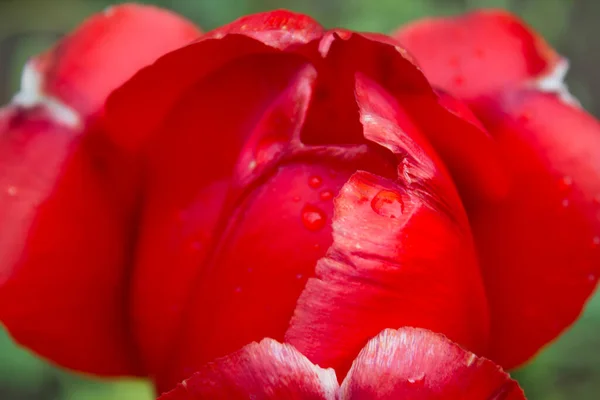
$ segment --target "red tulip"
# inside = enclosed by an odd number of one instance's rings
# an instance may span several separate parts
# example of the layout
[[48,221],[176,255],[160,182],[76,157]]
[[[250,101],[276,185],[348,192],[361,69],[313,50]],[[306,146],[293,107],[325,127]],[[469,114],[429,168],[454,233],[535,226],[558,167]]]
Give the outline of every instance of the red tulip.
[[395,36],[418,60],[426,75],[433,84],[465,100],[492,135],[510,176],[511,187],[506,198],[497,203],[477,203],[467,209],[477,247],[492,317],[490,351],[486,354],[506,368],[517,366],[531,357],[543,345],[554,338],[578,317],[585,301],[596,287],[600,266],[600,124],[575,103],[562,82],[568,62],[559,56],[534,32],[514,16],[500,11],[475,12],[455,19],[434,19],[417,22],[400,30]]
[[[0,318],[22,343],[66,366],[94,373],[143,373],[153,377],[160,391],[168,390],[211,362],[267,337],[291,346],[314,364],[335,370],[338,378],[351,382],[374,378],[351,364],[368,341],[385,329],[414,326],[442,334],[467,349],[509,368],[525,361],[574,321],[595,285],[599,253],[590,247],[599,233],[597,207],[589,199],[599,192],[598,166],[580,156],[599,152],[597,121],[524,83],[520,69],[500,83],[482,75],[476,91],[454,91],[434,74],[435,91],[404,49],[388,36],[324,30],[309,17],[279,10],[244,18],[208,34],[143,69],[108,98],[103,114],[83,136],[77,149],[86,164],[60,170],[79,174],[71,181],[52,180],[44,193],[62,194],[53,209],[44,210],[25,205],[21,211],[47,222],[7,225],[21,231],[25,250],[3,265],[8,280],[0,288]],[[519,67],[529,55],[508,40],[485,50],[501,59],[507,51]],[[555,171],[572,179],[566,212],[556,197]],[[466,353],[431,333],[415,334],[449,348],[438,360]],[[540,120],[537,111],[554,104],[553,119]],[[557,139],[560,124],[570,124],[569,141]],[[427,382],[438,389],[461,381],[458,371],[455,382]],[[413,38],[435,32],[413,28]],[[45,230],[32,236],[23,226],[36,228]],[[516,116],[527,109],[528,125]],[[47,254],[67,254],[68,263]],[[423,54],[426,75],[428,60],[438,61]],[[271,341],[241,351],[252,352]],[[16,150],[0,148],[12,156]]]
[[[109,9],[90,19],[46,53],[32,59],[25,68],[21,91],[8,106],[0,111],[0,296],[0,319],[15,339],[43,356],[67,367],[100,374],[142,374],[127,328],[126,298],[127,266],[131,252],[131,213],[126,205],[127,179],[114,169],[115,156],[109,146],[105,146],[93,127],[108,94],[142,67],[152,62],[159,56],[196,38],[200,33],[193,25],[180,17],[152,7],[126,5]],[[163,34],[148,40],[156,29],[164,30]]]
[[324,400],[375,399],[411,399],[418,400],[439,399],[494,399],[515,400],[526,399],[517,383],[498,367],[491,362],[466,351],[442,336],[422,329],[403,328],[397,331],[388,329],[369,341],[356,358],[348,374],[340,387],[333,370],[321,368],[313,364],[292,346],[269,339],[247,345],[239,351],[204,366],[172,391],[161,396],[159,400],[235,399],[320,399]]

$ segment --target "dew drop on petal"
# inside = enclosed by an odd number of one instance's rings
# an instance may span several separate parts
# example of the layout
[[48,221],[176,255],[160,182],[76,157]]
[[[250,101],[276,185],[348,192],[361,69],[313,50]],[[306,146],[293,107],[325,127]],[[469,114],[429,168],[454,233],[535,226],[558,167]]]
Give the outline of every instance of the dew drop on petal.
[[316,207],[308,204],[303,207],[301,218],[303,223],[306,228],[312,231],[317,231],[324,227],[326,220],[326,216],[324,212]]
[[392,191],[386,190],[382,190],[372,199],[371,204],[372,209],[378,214],[385,217],[392,218],[399,218],[403,214],[404,210],[404,204],[401,197],[398,193]]
[[303,275],[301,274],[297,274],[296,277],[297,280],[301,280],[303,277]]
[[329,190],[326,190],[320,193],[320,199],[324,201],[327,201],[332,199],[333,197],[333,192]]
[[14,186],[9,186],[6,191],[9,196],[13,197],[17,195],[17,188]]
[[567,199],[563,199],[561,203],[562,207],[567,208],[570,204],[569,200]]
[[322,184],[322,178],[318,176],[311,176],[309,179],[308,183],[311,188],[319,188]]
[[562,178],[559,183],[559,189],[561,192],[565,192],[569,191],[572,187],[573,182],[571,177],[570,176],[566,176]]
[[242,288],[239,286],[234,289],[234,290],[236,294],[238,294],[242,292]]
[[292,199],[293,202],[299,202],[301,200],[300,196],[294,196]]

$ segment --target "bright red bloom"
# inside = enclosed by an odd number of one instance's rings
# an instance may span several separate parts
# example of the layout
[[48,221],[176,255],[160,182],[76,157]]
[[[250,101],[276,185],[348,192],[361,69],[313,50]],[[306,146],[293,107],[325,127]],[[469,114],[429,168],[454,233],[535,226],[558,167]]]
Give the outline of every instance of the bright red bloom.
[[[455,91],[433,72],[435,91],[404,49],[388,36],[324,30],[309,17],[283,11],[247,16],[163,57],[134,76],[108,98],[103,116],[82,137],[80,151],[88,165],[61,170],[82,174],[69,181],[51,181],[47,190],[63,194],[56,209],[45,212],[26,206],[22,212],[49,217],[45,230],[24,242],[73,256],[66,263],[28,246],[20,257],[42,255],[24,266],[10,260],[3,266],[8,280],[0,289],[0,317],[19,340],[65,365],[87,371],[109,373],[139,372],[121,360],[125,357],[156,381],[160,391],[169,389],[207,364],[266,337],[290,344],[314,364],[335,370],[341,380],[367,342],[386,328],[414,326],[443,334],[466,349],[510,367],[524,362],[575,319],[595,285],[598,263],[598,205],[590,203],[600,184],[597,165],[580,158],[586,152],[597,157],[598,123],[592,118],[523,83],[522,63],[529,55],[502,38],[492,22],[472,17],[480,26],[493,28],[500,45],[485,47],[492,57],[509,57],[520,69],[507,74],[506,82],[482,75],[468,91]],[[557,196],[556,173],[572,178],[566,212]],[[72,349],[63,346],[74,335],[63,331],[78,326],[95,330],[80,336]],[[410,42],[435,31],[416,27],[400,40]],[[554,120],[540,120],[537,111],[555,105]],[[35,307],[14,306],[38,289]],[[54,328],[59,320],[62,331],[47,329],[35,332],[41,318]],[[54,347],[43,350],[34,341],[55,338]],[[572,128],[568,142],[557,133],[564,124]],[[48,287],[53,289],[54,313],[36,303],[51,304]],[[136,355],[124,349],[124,342],[135,343]],[[75,351],[90,363],[71,361]],[[424,73],[430,60],[439,61],[423,53]],[[529,32],[520,25],[509,34]],[[43,273],[61,276],[59,285],[50,277]],[[568,298],[557,298],[558,291],[568,293]],[[11,224],[16,233],[25,225]],[[76,267],[89,262],[88,270]]]
[[[131,206],[127,204],[128,178],[116,168],[115,154],[93,127],[109,93],[140,69],[168,51],[184,45],[199,36],[197,28],[180,17],[153,7],[127,5],[112,8],[92,18],[46,53],[31,60],[25,68],[21,91],[10,105],[0,111],[0,272],[0,317],[15,339],[42,355],[68,367],[100,374],[142,374],[128,332],[126,303],[127,265],[130,261],[132,229]],[[164,30],[163,34],[153,37],[156,29]]]
[[159,400],[237,399],[320,399],[324,400],[377,399],[451,400],[458,399],[489,399],[520,400],[525,398],[521,389],[500,367],[461,348],[441,335],[420,329],[404,328],[398,330],[385,330],[367,343],[353,363],[352,367],[340,387],[334,370],[321,368],[312,363],[291,345],[281,344],[271,339],[265,339],[258,343],[249,344],[239,351],[204,366],[172,391],[161,396]]

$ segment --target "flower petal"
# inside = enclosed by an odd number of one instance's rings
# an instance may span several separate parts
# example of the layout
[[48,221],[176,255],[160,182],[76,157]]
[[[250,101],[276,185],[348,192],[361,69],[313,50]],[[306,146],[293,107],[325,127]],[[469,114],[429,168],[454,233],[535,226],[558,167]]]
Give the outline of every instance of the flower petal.
[[202,33],[192,23],[175,14],[155,7],[131,4],[110,7],[102,13],[96,14],[63,39],[53,48],[32,60],[30,66],[38,77],[38,85],[35,89],[41,94],[54,97],[67,104],[85,116],[89,116],[99,111],[110,92],[123,83],[142,67],[153,62],[159,57],[197,38]]
[[158,400],[241,399],[260,399],[335,400],[338,384],[335,374],[331,369],[325,370],[314,365],[290,345],[281,344],[271,339],[265,339],[258,343],[252,343],[234,353],[206,365],[172,391],[162,395]]
[[562,60],[542,39],[519,19],[505,11],[495,10],[475,11],[455,18],[436,18],[417,21],[401,28],[393,35],[416,59],[431,82],[460,97],[473,97],[483,92],[496,90],[506,85],[528,80],[533,80],[546,74],[557,66]]
[[41,355],[65,367],[105,375],[140,374],[128,335],[125,304],[126,265],[133,226],[128,218],[118,185],[108,179],[107,159],[89,136],[82,138],[80,130],[56,121],[55,115],[45,107],[27,109],[11,106],[0,111],[0,249],[0,320],[16,340]]
[[495,364],[463,349],[443,336],[423,329],[402,328],[398,330],[385,330],[367,344],[354,362],[341,387],[339,398],[343,400],[360,399],[399,399],[424,400],[485,399],[526,400],[517,382]]
[[228,24],[207,33],[206,38],[220,38],[228,34],[242,34],[251,37],[268,45],[282,50],[294,46],[305,44],[319,38],[323,35],[324,29],[319,23],[309,16],[284,10],[277,10],[267,12],[254,14],[242,17]]
[[384,328],[413,325],[442,332],[473,349],[485,349],[487,333],[487,310],[468,227],[458,222],[421,196],[390,181],[364,172],[357,172],[344,187],[334,202],[333,243],[326,255],[317,264],[315,278],[310,278],[300,298],[285,338],[316,364],[334,368],[339,376],[344,376],[352,360],[368,340]]
[[[112,8],[93,17],[47,52],[33,59],[25,68],[21,90],[15,97],[12,105],[0,112],[0,224],[3,228],[0,237],[0,319],[18,341],[62,366],[99,374],[116,375],[141,373],[129,335],[126,311],[126,265],[129,260],[133,235],[133,187],[137,187],[121,163],[120,154],[105,141],[100,121],[91,122],[88,117],[100,113],[107,95],[136,71],[166,52],[184,44],[199,35],[199,31],[190,23],[179,17],[153,7],[125,5]],[[146,36],[158,29],[166,30],[149,42]]]
[[544,345],[558,335],[578,317],[585,302],[596,286],[600,269],[600,123],[582,110],[562,101],[559,96],[529,88],[511,89],[478,102],[474,105],[477,113],[493,135],[505,159],[512,181],[511,191],[505,201],[494,205],[480,205],[469,210],[492,312],[492,350],[489,356],[506,368],[512,368],[526,361]]
[[[219,306],[215,298],[236,296],[229,281],[212,280],[207,290],[201,287],[199,279],[208,272],[208,266],[237,251],[228,247],[227,239],[238,230],[255,235],[261,225],[231,229],[245,214],[246,200],[253,197],[253,191],[268,185],[267,178],[275,172],[279,147],[290,140],[284,135],[301,123],[310,94],[315,71],[299,57],[282,54],[250,55],[227,65],[194,86],[190,86],[175,108],[171,109],[162,129],[157,132],[147,149],[145,199],[133,286],[134,329],[148,368],[154,375],[163,370],[174,378],[165,385],[170,387],[190,374],[170,362],[179,348],[186,353],[197,355],[196,347],[218,352],[212,357],[195,359],[192,368],[229,353],[254,340],[259,340],[269,335],[253,336],[242,342],[227,343],[220,340],[209,343],[198,339],[213,328],[219,329],[209,317]],[[211,273],[242,276],[253,261],[233,261]],[[204,298],[204,289],[217,296],[199,307],[190,303],[199,297]],[[180,344],[187,329],[193,330],[195,335],[189,344]],[[247,245],[246,249],[253,252],[264,248]],[[221,322],[235,324],[235,317]],[[265,219],[263,214],[258,220],[250,219],[257,223]],[[220,293],[217,288],[228,288],[227,292]],[[270,190],[263,196],[270,198]]]

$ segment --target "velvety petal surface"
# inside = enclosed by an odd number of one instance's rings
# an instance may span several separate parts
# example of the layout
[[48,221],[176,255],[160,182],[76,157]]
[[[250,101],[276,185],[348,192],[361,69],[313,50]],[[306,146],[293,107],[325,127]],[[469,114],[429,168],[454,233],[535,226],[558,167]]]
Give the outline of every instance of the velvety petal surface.
[[326,370],[314,365],[290,345],[281,344],[271,339],[265,339],[258,343],[253,343],[234,353],[204,366],[173,390],[162,395],[158,400],[247,399],[265,400],[269,399],[326,400],[335,400],[338,384],[333,370]]
[[417,21],[402,27],[392,35],[414,56],[430,81],[444,89],[460,97],[473,97],[483,92],[496,90],[505,85],[535,79],[548,73],[563,61],[536,32],[527,26],[517,17],[505,11],[497,10],[482,10],[451,18],[434,18]]
[[492,362],[465,350],[442,335],[425,330],[406,327],[396,330],[387,329],[370,341],[359,354],[342,385],[338,398],[343,400],[360,399],[376,399],[453,400],[457,399],[472,400],[526,400],[517,382],[511,379],[509,375]]
[[558,95],[526,88],[504,92],[479,101],[475,109],[494,137],[505,158],[512,180],[511,192],[505,201],[492,207],[481,205],[470,210],[472,225],[479,252],[492,312],[492,348],[489,356],[507,368],[516,366],[527,360],[543,345],[557,336],[578,317],[585,302],[595,289],[600,271],[600,123],[593,117],[577,107],[564,102]]
[[503,12],[483,11],[451,19],[424,20],[403,28],[395,35],[417,59],[432,83],[468,100],[468,104],[490,133],[503,160],[510,184],[507,196],[497,203],[468,203],[468,212],[473,228],[491,307],[492,339],[490,356],[506,368],[512,368],[527,360],[574,321],[595,287],[600,263],[598,258],[600,190],[600,131],[598,121],[578,107],[566,90],[563,80],[567,64],[536,33],[515,17]]
[[138,374],[132,343],[128,339],[125,305],[125,268],[128,254],[126,246],[131,244],[129,236],[131,227],[119,204],[115,187],[107,182],[102,171],[103,159],[89,149],[91,143],[80,136],[81,131],[59,121],[44,107],[29,109],[10,107],[0,111],[0,266],[0,320],[17,341],[56,363],[71,368],[101,374]]

